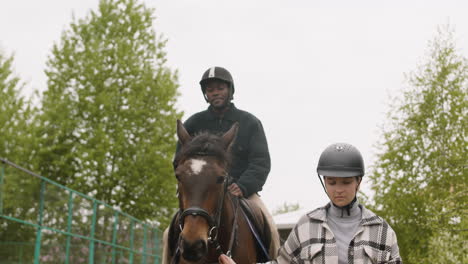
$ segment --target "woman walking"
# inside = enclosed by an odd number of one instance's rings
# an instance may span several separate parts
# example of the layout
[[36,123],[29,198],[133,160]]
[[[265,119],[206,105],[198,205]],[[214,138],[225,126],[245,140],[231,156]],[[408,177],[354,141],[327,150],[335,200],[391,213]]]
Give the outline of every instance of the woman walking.
[[[279,251],[278,259],[268,263],[277,263],[281,264],[292,263],[358,264],[387,263],[397,264],[402,263],[398,248],[396,234],[386,221],[359,203],[356,196],[364,174],[364,163],[361,154],[354,146],[344,143],[337,143],[329,146],[321,153],[317,168],[318,176],[323,187],[330,200],[328,204],[323,207],[318,208],[302,216]],[[222,254],[218,260],[223,264],[233,264],[233,260]]]

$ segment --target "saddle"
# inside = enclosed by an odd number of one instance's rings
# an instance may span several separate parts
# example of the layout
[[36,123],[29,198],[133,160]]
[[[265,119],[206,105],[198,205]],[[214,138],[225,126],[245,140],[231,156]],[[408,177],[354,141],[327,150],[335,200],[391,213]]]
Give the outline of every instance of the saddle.
[[[271,231],[269,226],[267,222],[267,219],[259,207],[258,207],[252,202],[244,198],[239,199],[240,210],[243,210],[240,213],[247,217],[251,224],[251,229],[253,228],[252,232],[257,234],[267,252],[271,242]],[[170,255],[173,256],[175,255],[178,239],[180,234],[180,229],[177,225],[179,217],[180,217],[181,211],[177,211],[174,216],[169,227],[168,238],[168,243]],[[265,255],[264,251],[261,247],[260,243],[256,238],[257,252],[257,262],[266,262],[270,260],[269,256]]]

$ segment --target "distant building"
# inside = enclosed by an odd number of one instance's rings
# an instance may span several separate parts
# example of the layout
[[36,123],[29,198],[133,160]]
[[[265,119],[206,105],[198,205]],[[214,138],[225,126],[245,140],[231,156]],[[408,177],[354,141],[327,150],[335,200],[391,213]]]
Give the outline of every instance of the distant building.
[[311,209],[310,208],[306,209],[301,209],[273,216],[273,218],[275,222],[280,236],[281,243],[282,245],[287,238],[289,234],[298,221],[302,216],[315,209],[315,208]]

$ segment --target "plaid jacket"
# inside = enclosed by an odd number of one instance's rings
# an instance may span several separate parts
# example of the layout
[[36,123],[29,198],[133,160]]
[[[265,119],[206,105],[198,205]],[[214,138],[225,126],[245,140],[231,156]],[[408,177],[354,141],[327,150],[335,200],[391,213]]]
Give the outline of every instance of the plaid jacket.
[[[285,243],[281,248],[277,260],[272,262],[280,264],[291,263],[304,264],[308,263],[333,264],[338,264],[338,255],[336,242],[333,234],[327,223],[326,210],[330,207],[330,203],[324,207],[318,208],[303,216],[299,221],[291,232]],[[360,204],[362,211],[362,218],[360,226],[349,246],[348,251],[348,264],[400,264],[402,263],[398,248],[396,234],[389,225],[381,218]]]

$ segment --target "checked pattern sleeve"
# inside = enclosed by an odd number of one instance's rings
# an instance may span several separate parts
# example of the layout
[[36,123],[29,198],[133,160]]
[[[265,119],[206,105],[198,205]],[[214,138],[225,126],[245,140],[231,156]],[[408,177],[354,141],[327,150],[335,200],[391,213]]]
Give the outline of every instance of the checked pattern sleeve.
[[333,263],[337,262],[337,255],[335,241],[331,233],[323,226],[321,222],[304,215],[298,222],[281,248],[279,252],[277,260],[269,263],[286,264],[292,263],[297,264],[311,263],[311,260],[314,259],[314,263]]
[[301,253],[304,254],[303,249],[306,245],[307,242],[303,241],[302,242],[304,234],[309,234],[312,227],[309,218],[304,215],[298,222],[289,235],[283,246],[280,249],[277,259],[268,263],[277,264],[288,264],[290,263],[295,264],[299,264],[304,262],[301,259]]

